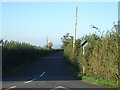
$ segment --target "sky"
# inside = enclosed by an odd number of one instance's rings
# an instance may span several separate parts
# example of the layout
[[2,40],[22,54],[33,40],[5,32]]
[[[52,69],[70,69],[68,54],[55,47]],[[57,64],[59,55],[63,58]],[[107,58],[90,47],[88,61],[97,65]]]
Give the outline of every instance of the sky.
[[[113,25],[113,22],[117,22],[118,20],[118,3],[116,2],[3,2],[2,5],[2,22],[1,21],[0,24],[2,23],[2,34],[3,39],[9,40],[20,41],[30,43],[34,45],[40,46],[44,46],[46,43],[46,39],[48,36],[48,39],[51,43],[52,41],[54,45],[61,44],[61,37],[67,33],[71,34],[69,35],[74,35],[74,21],[75,11],[76,5],[78,8],[77,27],[77,38],[79,38],[85,35],[85,34],[94,33],[95,31],[96,30],[92,29],[91,25],[95,25],[97,27],[102,31],[106,31],[111,29]],[[1,33],[0,35],[1,37]]]

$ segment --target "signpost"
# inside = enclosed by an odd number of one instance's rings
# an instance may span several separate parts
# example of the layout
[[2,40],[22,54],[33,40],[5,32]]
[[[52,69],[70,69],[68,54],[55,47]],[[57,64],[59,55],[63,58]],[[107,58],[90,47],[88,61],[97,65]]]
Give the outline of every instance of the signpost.
[[83,74],[85,74],[85,68],[84,63],[85,65],[84,61],[85,57],[84,59],[85,51],[85,47],[87,44],[87,40],[84,40],[81,44],[81,45],[83,48]]

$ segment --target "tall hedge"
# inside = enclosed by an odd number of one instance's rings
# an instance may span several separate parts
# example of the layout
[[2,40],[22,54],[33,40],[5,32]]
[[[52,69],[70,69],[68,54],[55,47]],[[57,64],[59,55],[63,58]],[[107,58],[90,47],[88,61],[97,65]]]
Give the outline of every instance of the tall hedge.
[[45,49],[35,46],[31,45],[31,44],[19,42],[11,41],[8,42],[7,40],[5,44],[4,45],[3,47],[2,45],[2,68],[3,76],[5,75],[12,70],[17,67],[20,68],[18,67],[28,62],[30,62],[34,60],[44,56],[52,52],[53,51],[49,49]]
[[[91,76],[93,77],[100,78],[110,80],[118,81],[119,77],[120,78],[118,66],[119,62],[119,57],[118,51],[119,47],[118,43],[119,39],[118,34],[116,30],[111,30],[113,31],[108,31],[107,33],[103,35],[93,34],[86,35],[81,38],[76,40],[75,47],[75,51],[73,51],[72,42],[69,42],[64,48],[64,54],[66,59],[67,57],[67,60],[75,64],[79,68],[79,72],[82,73],[83,71],[83,65],[85,68],[85,73],[83,73],[87,76]],[[85,55],[83,55],[83,47],[81,45],[81,41],[84,41],[82,40],[87,40],[88,42],[87,46],[85,48]]]

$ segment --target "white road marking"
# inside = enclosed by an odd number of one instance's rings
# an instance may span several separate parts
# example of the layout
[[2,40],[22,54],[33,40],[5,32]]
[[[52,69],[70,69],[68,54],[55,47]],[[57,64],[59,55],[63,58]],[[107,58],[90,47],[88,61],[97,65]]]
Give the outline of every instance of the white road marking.
[[46,73],[44,72],[39,76],[41,77]]
[[11,86],[13,87],[9,87],[11,88],[9,89],[16,88],[16,86]]
[[60,89],[69,90],[71,90],[67,88],[62,86],[59,86],[55,87],[52,89],[49,90],[55,90]]
[[64,89],[66,88],[62,86],[58,86],[54,88],[58,89],[62,88],[61,89],[63,88]]
[[10,87],[7,89],[4,90],[9,90],[17,87],[15,86],[11,86],[13,87]]
[[[38,78],[34,78],[34,79],[24,82],[25,84],[30,83],[33,81],[34,81]],[[39,76],[41,77],[46,73],[44,72]]]
[[26,84],[36,80],[38,78],[34,78],[34,79],[24,82]]

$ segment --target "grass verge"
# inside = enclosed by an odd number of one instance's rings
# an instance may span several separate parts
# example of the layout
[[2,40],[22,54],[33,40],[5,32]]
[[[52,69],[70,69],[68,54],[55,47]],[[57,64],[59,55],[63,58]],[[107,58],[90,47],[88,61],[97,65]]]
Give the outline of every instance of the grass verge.
[[94,84],[107,87],[114,88],[118,88],[119,86],[118,87],[118,82],[117,81],[105,79],[101,78],[91,77],[87,76],[83,76],[82,79],[83,80],[88,81],[86,82],[90,82]]
[[110,80],[99,78],[88,76],[84,75],[81,73],[80,72],[78,67],[76,67],[78,66],[72,63],[68,61],[70,60],[65,59],[65,63],[68,69],[69,70],[70,70],[72,74],[80,80],[84,80],[90,83],[98,85],[107,87],[112,88],[120,88],[119,84],[118,86],[119,83],[116,81]]

